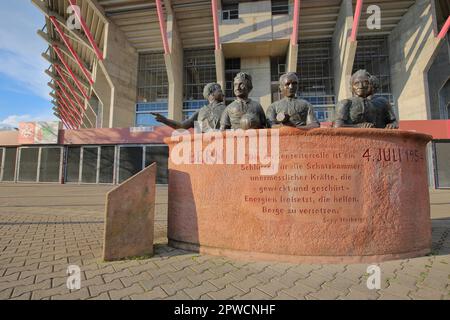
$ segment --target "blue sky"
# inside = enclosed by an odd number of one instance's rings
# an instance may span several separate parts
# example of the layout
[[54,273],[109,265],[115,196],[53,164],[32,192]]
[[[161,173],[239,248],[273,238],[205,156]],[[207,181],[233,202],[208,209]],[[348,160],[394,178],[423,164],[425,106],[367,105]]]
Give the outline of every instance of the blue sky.
[[56,120],[53,114],[51,100],[49,95],[50,89],[47,84],[51,79],[43,72],[50,65],[40,56],[47,48],[47,44],[35,33],[44,26],[45,20],[43,14],[28,0],[5,1],[0,12],[0,126],[16,126],[19,121],[49,121]]

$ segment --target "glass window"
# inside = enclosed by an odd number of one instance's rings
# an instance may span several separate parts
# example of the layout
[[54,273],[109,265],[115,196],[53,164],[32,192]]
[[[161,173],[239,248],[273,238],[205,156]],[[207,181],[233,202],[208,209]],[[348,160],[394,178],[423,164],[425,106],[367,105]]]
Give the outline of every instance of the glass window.
[[60,182],[61,153],[62,148],[49,148],[45,147],[41,149],[41,156],[39,173],[39,182]]
[[353,69],[353,73],[361,69],[365,69],[371,74],[377,77],[380,83],[380,85],[377,96],[382,96],[384,97],[393,104],[393,97],[391,92],[390,77],[389,51],[387,45],[387,37],[368,37],[366,38],[358,38],[358,46],[356,52],[355,60]]
[[83,147],[82,173],[82,182],[85,183],[97,183],[97,171],[98,151],[98,147]]
[[143,169],[143,147],[120,147],[119,164],[119,184],[133,176],[139,172]]
[[5,156],[4,154],[3,173],[3,177],[2,181],[9,182],[13,182],[15,179],[16,158],[17,156],[17,148],[13,147],[9,148],[4,148]]
[[158,163],[157,164],[157,171],[156,184],[168,184],[168,161],[169,151],[167,146],[146,146],[146,152],[145,165],[146,167],[150,165],[154,162]]
[[334,85],[332,63],[332,45],[331,40],[309,40],[299,42],[297,69],[297,73],[299,78],[299,87],[298,96],[310,102],[314,107],[317,118],[321,122],[334,120],[335,97],[334,92]]
[[81,147],[68,147],[67,152],[66,176],[66,182],[71,182],[78,183],[79,181],[80,159],[81,151]]
[[113,146],[102,146],[101,149],[100,166],[99,183],[113,183],[114,173],[114,165],[115,147]]
[[[154,116],[148,113],[137,113],[136,116],[136,126],[139,127],[155,126],[159,126],[163,125],[155,120]],[[164,112],[152,111],[153,112],[157,112],[165,116],[166,117],[168,117],[168,112]]]
[[22,182],[36,182],[37,180],[38,161],[39,157],[39,148],[20,148],[19,176],[18,180]]
[[273,0],[271,1],[272,15],[282,15],[289,14],[289,5],[288,0]]
[[165,62],[163,52],[159,53],[147,53],[139,55],[138,80],[138,103],[154,102],[159,101],[167,101],[168,95],[168,80]]
[[138,80],[138,103],[136,107],[136,126],[159,126],[163,124],[155,121],[153,116],[152,116],[147,112],[156,112],[167,116],[168,108],[168,81],[166,67],[163,53],[147,53],[139,55]]
[[228,58],[230,59],[225,59],[225,77],[226,85],[225,83],[226,89],[225,87],[226,102],[227,104],[231,103],[234,99],[234,95],[233,86],[234,78],[240,71],[241,73],[241,59],[239,58]]
[[437,142],[433,145],[435,145],[435,149],[436,169],[435,167],[436,175],[436,188],[450,188],[450,141],[447,142]]
[[232,20],[239,19],[239,13],[238,2],[231,4],[222,4],[222,20]]
[[205,85],[212,82],[216,82],[216,73],[214,49],[198,49],[194,50],[184,50],[184,101],[197,100],[203,100],[203,90]]

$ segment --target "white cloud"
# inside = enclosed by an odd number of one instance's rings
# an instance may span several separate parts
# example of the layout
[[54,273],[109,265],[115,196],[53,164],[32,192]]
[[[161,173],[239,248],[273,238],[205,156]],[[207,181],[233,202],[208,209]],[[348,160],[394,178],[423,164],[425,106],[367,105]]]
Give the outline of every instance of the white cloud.
[[11,115],[4,119],[0,121],[0,126],[2,125],[12,127],[18,127],[19,122],[27,122],[48,121],[57,121],[56,117],[51,112],[48,114],[44,114],[36,116],[32,116],[27,114],[25,115]]
[[[41,53],[46,50],[47,45],[35,32],[44,25],[44,18],[32,4],[29,0],[10,1],[0,11],[0,73],[4,74],[15,82],[25,91],[39,96],[49,101],[51,97],[47,94],[51,91],[47,85],[49,78],[43,71],[48,67],[48,63],[41,57]],[[16,87],[17,91],[17,86],[10,85],[9,87]]]

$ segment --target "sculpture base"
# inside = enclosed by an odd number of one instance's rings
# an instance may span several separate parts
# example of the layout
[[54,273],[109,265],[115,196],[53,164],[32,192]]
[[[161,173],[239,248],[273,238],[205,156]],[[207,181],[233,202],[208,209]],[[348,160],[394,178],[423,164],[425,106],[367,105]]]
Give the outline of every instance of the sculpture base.
[[[170,148],[169,175],[168,236],[170,245],[203,253],[255,260],[320,263],[343,263],[374,262],[419,256],[429,253],[431,245],[431,228],[426,159],[426,145],[432,137],[426,135],[396,130],[358,129],[316,129],[308,131],[284,127],[280,129],[240,132],[235,138],[227,133],[218,133],[213,140],[206,135],[193,135],[178,143],[167,139]],[[221,151],[226,155],[233,153],[236,161],[244,149],[243,163],[212,162]],[[262,166],[254,163],[264,160],[264,155],[279,151],[276,158]],[[188,163],[179,160],[182,148],[187,155]],[[260,149],[267,142],[269,152]]]
[[186,243],[174,240],[169,240],[169,246],[179,249],[189,251],[196,252],[203,254],[228,257],[232,259],[250,261],[273,261],[291,263],[322,264],[338,264],[343,263],[348,264],[380,262],[393,260],[406,259],[423,256],[430,253],[430,249],[425,249],[411,252],[403,253],[379,255],[367,256],[298,256],[275,254],[256,252],[232,250],[228,249],[203,246],[196,244]]

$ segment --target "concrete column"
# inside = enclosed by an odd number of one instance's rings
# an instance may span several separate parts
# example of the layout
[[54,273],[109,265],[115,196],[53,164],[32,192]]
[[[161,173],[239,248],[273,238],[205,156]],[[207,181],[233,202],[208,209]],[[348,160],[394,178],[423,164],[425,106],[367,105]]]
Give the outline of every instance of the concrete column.
[[266,110],[271,103],[271,85],[270,81],[271,75],[270,60],[270,56],[262,57],[241,58],[241,70],[248,73],[252,76],[253,88],[252,92],[250,92],[250,97],[251,99],[259,102],[265,110]]
[[289,44],[286,60],[287,68],[287,72],[297,72],[298,52],[298,44],[294,45]]
[[[107,44],[107,48],[105,60],[99,62],[100,69],[96,69],[96,81],[93,87],[98,94],[98,98],[103,102],[104,110],[104,115],[103,124],[111,128],[116,127],[130,127],[135,125],[135,116],[137,89],[138,53],[128,41],[126,37],[123,33],[114,23],[110,22],[106,32]],[[107,80],[104,83],[103,79]]]
[[356,53],[357,43],[349,40],[351,33],[353,21],[353,15],[352,0],[343,0],[341,6],[332,41],[333,66],[336,101],[351,97],[350,80]]
[[442,42],[435,37],[435,31],[433,27],[433,15],[432,4],[430,0],[418,0],[410,8],[388,38],[389,56],[391,68],[391,88],[395,103],[398,108],[400,120],[426,120],[431,119],[430,102],[428,90],[428,84],[427,73]]
[[225,79],[225,59],[224,54],[222,49],[218,50],[215,50],[215,54],[216,74],[217,83],[219,83],[224,91],[225,91],[226,80]]
[[168,104],[169,118],[173,119],[177,121],[182,121],[183,91],[183,76],[184,72],[183,67],[183,47],[174,15],[173,12],[167,16],[167,30],[170,54],[164,54],[168,78],[169,89],[168,92]]

